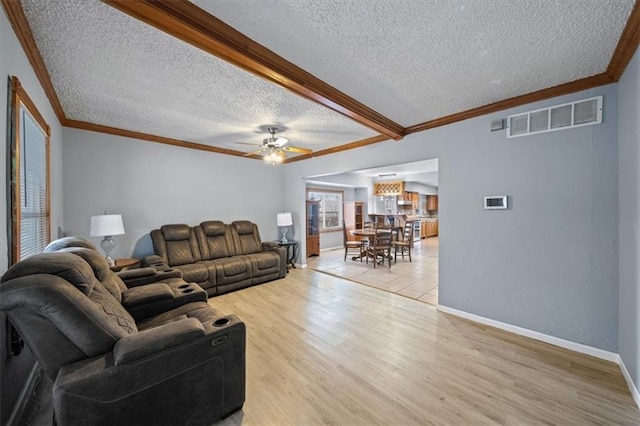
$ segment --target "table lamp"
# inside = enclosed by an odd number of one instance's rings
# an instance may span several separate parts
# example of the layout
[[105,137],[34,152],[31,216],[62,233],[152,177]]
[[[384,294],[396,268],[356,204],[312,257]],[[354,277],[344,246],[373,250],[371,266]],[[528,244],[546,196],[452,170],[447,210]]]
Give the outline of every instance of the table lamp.
[[282,243],[287,243],[286,234],[289,226],[293,225],[291,212],[277,213],[277,226],[281,228],[282,237],[280,241]]
[[116,243],[112,236],[115,235],[121,235],[125,233],[124,230],[122,218],[120,214],[107,214],[106,211],[104,215],[94,216],[91,217],[90,230],[90,236],[103,236],[104,238],[100,244],[105,253],[107,262],[111,268],[115,265],[115,261],[111,256],[111,252],[115,247]]

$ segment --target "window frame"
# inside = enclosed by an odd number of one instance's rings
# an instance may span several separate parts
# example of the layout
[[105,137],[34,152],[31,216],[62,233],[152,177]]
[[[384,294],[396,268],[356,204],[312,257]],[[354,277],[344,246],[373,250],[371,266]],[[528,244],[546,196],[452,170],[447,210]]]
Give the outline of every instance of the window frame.
[[338,225],[334,227],[330,227],[326,228],[324,224],[326,218],[324,214],[325,213],[324,198],[321,200],[313,200],[316,201],[320,201],[320,211],[322,212],[319,229],[320,233],[334,232],[338,232],[342,231],[342,222],[344,219],[344,212],[343,208],[344,204],[344,191],[338,190],[319,188],[308,187],[306,190],[306,199],[310,200],[309,194],[312,193],[339,194],[341,199],[340,205],[338,211]]
[[21,133],[22,125],[21,108],[33,119],[44,135],[45,151],[45,206],[44,216],[45,220],[45,238],[48,244],[51,240],[50,171],[50,141],[51,131],[49,126],[35,104],[28,95],[17,77],[10,76],[10,102],[8,106],[9,112],[9,155],[8,159],[9,163],[7,169],[9,173],[8,180],[9,213],[10,217],[8,221],[10,228],[8,233],[9,255],[8,264],[12,265],[20,261],[21,243],[21,204],[20,189],[22,159],[21,144]]

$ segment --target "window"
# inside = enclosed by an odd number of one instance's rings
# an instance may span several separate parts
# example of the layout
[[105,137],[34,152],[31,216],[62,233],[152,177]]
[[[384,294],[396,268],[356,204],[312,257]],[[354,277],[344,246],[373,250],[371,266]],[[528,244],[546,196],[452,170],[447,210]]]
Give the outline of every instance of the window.
[[9,142],[10,152],[8,169],[10,170],[10,189],[8,193],[10,200],[10,221],[11,231],[9,235],[10,253],[9,265],[13,264],[31,255],[42,252],[50,240],[49,162],[49,147],[50,129],[16,77],[11,77],[11,92],[10,117],[11,117]]
[[343,191],[337,191],[318,189],[307,189],[307,199],[319,202],[319,225],[321,231],[330,231],[341,230],[343,217]]

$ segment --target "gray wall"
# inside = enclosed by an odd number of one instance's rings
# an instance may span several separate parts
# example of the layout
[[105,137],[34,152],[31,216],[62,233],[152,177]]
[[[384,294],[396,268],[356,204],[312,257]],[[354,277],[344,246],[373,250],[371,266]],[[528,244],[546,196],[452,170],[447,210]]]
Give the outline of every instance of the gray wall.
[[[304,177],[434,158],[439,158],[440,303],[453,308],[609,351],[617,352],[618,340],[618,218],[617,85],[603,87],[528,105],[407,136],[400,143],[389,141],[345,152],[285,165],[286,210],[303,211]],[[490,121],[510,114],[604,94],[604,124],[507,140],[504,132],[489,132]],[[511,207],[506,211],[487,211],[482,208],[484,195],[509,195]]]
[[[247,219],[257,223],[263,240],[273,240],[279,236],[276,224],[276,214],[283,209],[284,195],[282,190],[283,170],[259,161],[249,161],[244,158],[187,149],[134,139],[74,129],[64,128],[64,184],[65,234],[70,235],[89,236],[90,217],[107,211],[122,214],[125,230],[124,235],[114,237],[117,243],[113,257],[142,257],[153,252],[149,236],[150,230],[169,223],[182,223],[194,225],[206,220],[221,220],[228,223],[234,220]],[[93,240],[97,243],[102,239],[94,236]],[[300,219],[294,215],[294,221]]]
[[620,301],[619,324],[619,353],[637,388],[640,390],[640,192],[640,55],[637,51],[619,83],[619,228],[620,240],[619,251],[620,255],[619,272]]
[[[62,166],[61,127],[46,96],[35,75],[4,13],[4,9],[0,8],[0,69],[0,133],[3,137],[2,149],[0,149],[0,161],[2,168],[0,180],[0,215],[3,219],[3,224],[0,228],[0,275],[6,271],[8,264],[7,217],[7,147],[6,143],[7,127],[7,102],[8,90],[7,81],[10,74],[18,77],[27,93],[51,128],[50,149],[51,226],[53,239],[57,236],[57,228],[62,225],[63,218],[62,191]],[[0,313],[0,424],[5,424],[14,407],[19,395],[34,364],[34,357],[27,348],[17,357],[8,356],[6,345],[6,316]]]

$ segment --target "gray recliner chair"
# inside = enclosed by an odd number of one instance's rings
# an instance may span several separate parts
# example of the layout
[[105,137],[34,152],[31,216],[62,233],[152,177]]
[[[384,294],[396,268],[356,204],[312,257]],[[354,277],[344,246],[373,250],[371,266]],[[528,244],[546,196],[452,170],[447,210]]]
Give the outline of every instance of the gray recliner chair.
[[[220,313],[204,301],[188,301],[166,309],[156,306],[135,319],[126,307],[126,292],[136,289],[114,290],[106,261],[92,249],[73,247],[54,252],[32,256],[11,267],[2,278],[0,286],[0,309],[5,313],[28,345],[46,374],[54,381],[53,392],[54,416],[59,425],[93,424],[97,425],[136,424],[170,425],[187,424],[208,424],[241,408],[245,397],[245,326],[237,317]],[[154,296],[138,299],[138,306],[154,302]]]

